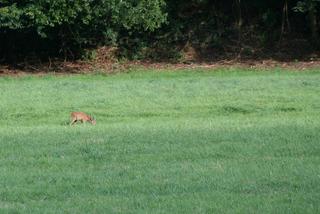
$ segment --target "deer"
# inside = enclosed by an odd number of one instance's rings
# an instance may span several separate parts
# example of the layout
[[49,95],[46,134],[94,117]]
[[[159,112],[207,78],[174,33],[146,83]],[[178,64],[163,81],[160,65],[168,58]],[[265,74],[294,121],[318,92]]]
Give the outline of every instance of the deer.
[[94,119],[90,116],[83,112],[72,112],[71,115],[71,121],[70,125],[73,125],[78,121],[82,122],[80,123],[86,122],[90,122],[92,125],[96,125],[96,120]]

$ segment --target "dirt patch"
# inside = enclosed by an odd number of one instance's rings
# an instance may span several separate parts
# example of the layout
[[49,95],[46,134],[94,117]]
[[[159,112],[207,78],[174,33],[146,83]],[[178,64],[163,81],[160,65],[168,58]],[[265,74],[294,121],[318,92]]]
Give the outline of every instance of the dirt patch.
[[304,70],[320,68],[320,58],[312,58],[307,61],[300,61],[296,60],[290,61],[280,61],[272,59],[254,60],[255,59],[241,60],[237,59],[231,60],[222,60],[211,62],[195,62],[173,63],[163,62],[141,61],[136,61],[118,62],[114,60],[108,61],[99,60],[86,62],[84,61],[60,61],[58,60],[53,62],[36,65],[26,65],[20,68],[7,65],[0,65],[0,76],[13,76],[36,75],[44,75],[49,74],[60,75],[73,74],[96,73],[107,73],[109,74],[123,72],[127,72],[136,69],[163,69],[170,70],[193,69],[214,69],[235,67],[253,69],[272,69],[277,68],[302,71]]

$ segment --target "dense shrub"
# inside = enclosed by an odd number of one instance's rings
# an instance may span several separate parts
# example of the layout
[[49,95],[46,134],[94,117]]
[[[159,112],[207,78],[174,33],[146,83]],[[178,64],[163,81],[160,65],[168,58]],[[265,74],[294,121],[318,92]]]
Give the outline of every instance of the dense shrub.
[[[284,39],[291,38],[305,39],[316,48],[318,44],[319,0],[264,0],[249,0],[245,1],[235,0],[192,0],[188,1],[180,0],[28,0],[0,0],[0,61],[14,62],[25,59],[38,59],[42,57],[46,59],[50,56],[66,57],[74,59],[83,55],[88,58],[94,57],[85,50],[105,45],[117,46],[120,50],[119,56],[134,59],[152,58],[157,60],[177,58],[181,56],[180,52],[191,47],[200,54],[207,54],[211,49],[210,56],[225,51],[235,51],[244,50],[249,53],[251,47],[265,47],[273,45]],[[249,42],[249,46],[242,47],[242,44]]]
[[[79,52],[74,50],[80,50],[85,47],[95,46],[101,44],[115,44],[121,32],[147,31],[153,31],[166,21],[166,15],[163,10],[164,0],[71,0],[27,0],[23,1],[15,0],[0,0],[0,37],[2,42],[6,40],[6,44],[1,45],[0,52],[9,56],[14,52],[22,53],[26,52],[39,51],[39,48],[45,51],[55,53],[60,52],[65,56],[72,56]],[[18,43],[27,43],[26,45]],[[46,47],[42,45],[47,43]]]

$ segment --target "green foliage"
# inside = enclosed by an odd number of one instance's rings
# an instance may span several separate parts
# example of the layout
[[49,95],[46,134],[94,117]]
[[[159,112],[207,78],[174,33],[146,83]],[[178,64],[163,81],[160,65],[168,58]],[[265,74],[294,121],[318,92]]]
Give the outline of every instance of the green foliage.
[[23,13],[22,11],[17,8],[16,4],[14,4],[10,6],[0,7],[0,30],[1,28],[18,29],[23,28],[23,26],[20,20]]
[[295,10],[293,11],[300,12],[304,13],[310,11],[315,11],[317,10],[317,6],[320,2],[320,0],[305,0],[301,1],[298,1],[296,6],[292,9]]
[[[154,58],[176,58],[186,45],[191,46],[201,54],[226,52],[228,48],[241,50],[241,43],[249,43],[242,46],[266,47],[271,43],[275,43],[285,36],[289,38],[298,35],[308,38],[311,33],[314,42],[318,40],[319,0],[301,0],[285,1],[271,0],[267,1],[253,0],[242,1],[230,0],[221,1],[199,0],[185,1],[181,0],[48,0],[0,0],[0,40],[4,42],[0,49],[0,59],[12,58],[23,57],[29,54],[58,55],[65,57],[77,58],[88,49],[90,50],[99,46],[110,45],[118,47],[122,51],[119,56],[133,59]],[[280,32],[285,21],[290,29],[287,35]],[[242,22],[239,27],[239,18]],[[287,16],[283,13],[287,10]],[[288,7],[285,11],[285,4]]]
[[0,33],[9,29],[18,33],[37,32],[38,35],[49,40],[54,40],[59,41],[61,47],[64,51],[72,49],[76,47],[81,48],[86,47],[95,46],[101,43],[106,44],[114,44],[117,39],[118,35],[121,31],[127,31],[131,32],[138,31],[153,31],[161,26],[166,20],[166,15],[163,10],[164,4],[164,0],[113,0],[103,1],[81,0],[28,0],[23,2],[17,1],[3,2],[0,6]]
[[45,0],[37,1],[29,0],[22,3],[19,1],[11,1],[9,5],[2,7],[0,15],[1,19],[0,26],[3,27],[9,26],[13,29],[22,28],[37,28],[43,29],[60,26],[64,24],[69,25],[77,24],[80,25],[90,25],[99,22],[98,18],[108,18],[101,21],[109,22],[109,26],[114,25],[128,29],[136,29],[153,30],[159,27],[164,22],[166,17],[162,10],[164,3],[162,0],[150,1],[152,0],[129,1],[114,0],[104,1],[78,0],[69,1],[67,0]]

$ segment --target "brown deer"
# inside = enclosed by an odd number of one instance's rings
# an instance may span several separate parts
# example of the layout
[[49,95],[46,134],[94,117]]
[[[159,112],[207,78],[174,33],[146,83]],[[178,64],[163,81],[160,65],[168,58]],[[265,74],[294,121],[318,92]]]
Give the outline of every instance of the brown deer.
[[85,122],[89,122],[93,125],[97,124],[96,123],[96,120],[95,120],[90,116],[83,112],[72,112],[71,115],[71,121],[70,125],[72,125],[78,121],[81,121],[81,123]]

